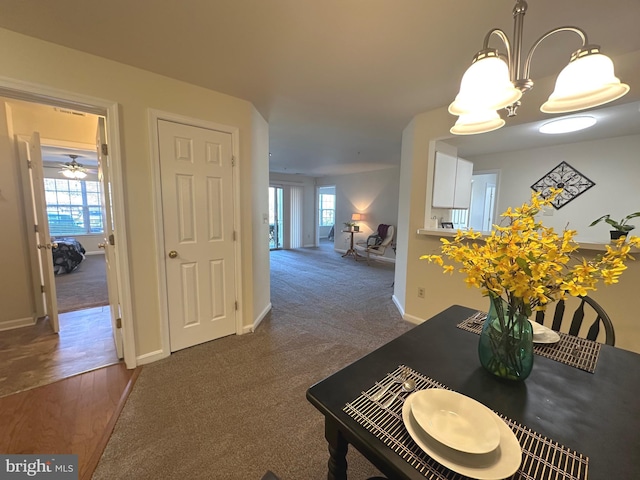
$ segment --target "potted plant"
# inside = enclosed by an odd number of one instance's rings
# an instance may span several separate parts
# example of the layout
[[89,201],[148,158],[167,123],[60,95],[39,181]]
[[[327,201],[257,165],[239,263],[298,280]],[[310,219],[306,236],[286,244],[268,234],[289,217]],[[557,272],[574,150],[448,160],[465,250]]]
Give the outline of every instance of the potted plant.
[[345,222],[343,223],[348,231],[355,231],[354,226],[355,226],[355,222],[351,221],[347,222]]
[[604,221],[613,227],[615,229],[610,231],[610,235],[612,240],[616,240],[622,236],[627,236],[628,233],[636,227],[627,223],[631,219],[640,216],[640,212],[636,212],[631,214],[630,214],[618,221],[611,219],[610,214],[604,215],[591,223],[590,226],[593,226],[597,224],[602,221]]

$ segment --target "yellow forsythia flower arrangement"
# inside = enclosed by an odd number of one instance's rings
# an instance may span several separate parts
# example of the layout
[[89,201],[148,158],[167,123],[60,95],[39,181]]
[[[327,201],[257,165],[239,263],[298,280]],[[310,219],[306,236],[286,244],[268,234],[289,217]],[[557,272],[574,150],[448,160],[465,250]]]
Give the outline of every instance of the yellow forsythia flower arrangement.
[[532,193],[531,202],[514,209],[510,207],[501,215],[507,220],[504,226],[496,225],[490,236],[479,241],[481,234],[472,230],[464,231],[459,230],[452,241],[442,238],[441,255],[424,255],[419,258],[442,265],[444,272],[453,272],[454,266],[444,262],[445,257],[461,265],[459,271],[466,274],[465,282],[470,286],[481,288],[484,296],[501,297],[518,312],[530,317],[533,309],[544,309],[547,303],[569,296],[585,296],[589,290],[595,290],[597,282],[601,280],[606,284],[614,284],[625,269],[625,260],[634,258],[629,254],[631,246],[640,247],[640,237],[622,238],[611,245],[606,245],[606,252],[589,261],[574,259],[573,256],[579,245],[572,239],[578,232],[566,229],[560,234],[535,219],[542,207],[549,206],[560,190],[556,189],[545,199],[537,192]]

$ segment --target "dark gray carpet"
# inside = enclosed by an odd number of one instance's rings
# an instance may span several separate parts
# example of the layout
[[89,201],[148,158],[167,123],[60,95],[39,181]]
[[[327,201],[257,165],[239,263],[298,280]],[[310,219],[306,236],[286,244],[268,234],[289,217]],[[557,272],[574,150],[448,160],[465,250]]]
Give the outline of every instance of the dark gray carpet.
[[61,313],[91,308],[108,305],[109,301],[106,279],[106,268],[104,255],[87,255],[84,260],[80,263],[76,269],[69,273],[56,276],[55,280],[56,286],[56,295],[58,302],[58,312]]
[[[323,416],[305,400],[305,392],[309,386],[410,329],[412,325],[402,320],[392,301],[393,265],[373,262],[371,266],[342,257],[328,246],[322,248],[271,252],[271,287],[272,311],[253,334],[228,337],[178,352],[164,360],[145,366],[127,402],[93,477],[97,479],[189,479],[258,480],[269,469],[283,480],[326,480],[328,454],[324,434]],[[348,456],[350,479],[365,479],[379,472],[352,448]]]

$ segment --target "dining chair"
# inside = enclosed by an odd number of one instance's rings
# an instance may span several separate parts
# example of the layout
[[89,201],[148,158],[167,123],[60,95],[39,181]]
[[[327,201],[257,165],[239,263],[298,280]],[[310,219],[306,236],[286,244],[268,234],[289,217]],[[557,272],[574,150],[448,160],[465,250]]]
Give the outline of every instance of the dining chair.
[[[393,225],[380,224],[375,232],[367,238],[366,242],[358,242],[354,247],[357,253],[363,256],[366,256],[368,266],[370,263],[371,255],[378,256],[384,255],[386,249],[391,247],[395,231],[395,229]],[[356,262],[358,258],[356,255]]]
[[[615,334],[613,325],[610,318],[602,307],[592,298],[588,296],[577,297],[580,303],[572,315],[568,333],[574,336],[580,336],[580,331],[584,322],[590,322],[593,318],[593,322],[589,328],[585,337],[590,340],[596,341],[602,325],[605,333],[605,344],[615,346]],[[565,318],[565,313],[566,305],[564,300],[558,300],[553,316],[550,328],[559,332]],[[535,318],[536,322],[544,325],[545,316],[546,311],[538,311]]]

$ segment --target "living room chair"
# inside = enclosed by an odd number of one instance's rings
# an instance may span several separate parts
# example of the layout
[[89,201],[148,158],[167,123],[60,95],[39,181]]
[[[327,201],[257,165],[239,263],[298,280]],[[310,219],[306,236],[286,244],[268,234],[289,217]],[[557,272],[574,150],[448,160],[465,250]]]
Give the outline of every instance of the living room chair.
[[[588,322],[593,321],[585,337],[590,340],[596,341],[602,324],[605,334],[605,344],[615,346],[615,334],[613,325],[609,317],[602,307],[593,299],[587,296],[579,297],[580,303],[574,312],[571,321],[568,333],[578,337],[584,320]],[[559,331],[563,322],[566,305],[564,300],[558,300],[550,326],[552,330]],[[544,324],[545,316],[545,312],[538,311],[535,318],[537,323]]]
[[370,265],[371,255],[380,256],[384,255],[386,249],[391,247],[392,241],[395,233],[395,229],[393,225],[380,224],[375,233],[369,236],[365,242],[358,242],[354,247],[358,255],[356,256],[356,261],[358,260],[358,256],[363,256],[367,258],[367,264]]

